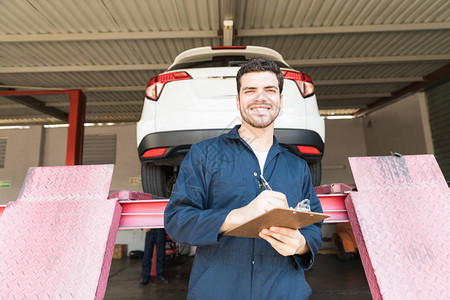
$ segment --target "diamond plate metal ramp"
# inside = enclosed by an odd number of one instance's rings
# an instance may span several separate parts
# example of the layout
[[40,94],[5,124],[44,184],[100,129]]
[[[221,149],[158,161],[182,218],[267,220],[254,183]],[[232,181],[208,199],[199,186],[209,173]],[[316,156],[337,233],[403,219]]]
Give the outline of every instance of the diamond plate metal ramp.
[[113,169],[112,165],[93,166],[50,167],[30,168],[17,202],[9,203],[0,220],[0,299],[103,299],[106,287],[120,216],[121,207],[116,200],[107,200]]
[[373,299],[450,299],[450,228],[448,224],[450,220],[450,193],[446,182],[433,155],[415,155],[399,157],[367,157],[349,158],[350,164],[358,191],[350,193],[345,202]]

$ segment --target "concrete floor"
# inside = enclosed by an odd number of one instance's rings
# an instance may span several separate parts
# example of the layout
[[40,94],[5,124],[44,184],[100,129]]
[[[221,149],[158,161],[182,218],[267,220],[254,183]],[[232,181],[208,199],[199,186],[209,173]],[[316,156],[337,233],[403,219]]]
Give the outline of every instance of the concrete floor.
[[[130,299],[146,299],[173,300],[186,299],[190,269],[192,265],[193,258],[189,257],[188,261],[181,265],[175,266],[167,266],[165,271],[169,284],[160,284],[151,281],[148,285],[143,288],[139,287],[141,267],[141,260],[131,259],[113,260],[110,273],[106,294],[104,299],[119,299],[123,300]],[[311,270],[307,271],[307,279],[312,288],[313,292],[311,300],[368,300],[372,299],[367,282],[359,256],[354,257],[351,261],[345,262],[339,261],[335,255],[324,255],[318,254],[315,264]]]

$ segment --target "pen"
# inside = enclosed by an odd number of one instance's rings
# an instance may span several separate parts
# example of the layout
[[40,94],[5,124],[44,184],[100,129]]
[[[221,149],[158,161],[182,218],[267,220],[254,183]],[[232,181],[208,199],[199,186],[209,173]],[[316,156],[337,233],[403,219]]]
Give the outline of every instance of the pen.
[[262,181],[263,185],[266,190],[272,191],[272,189],[268,183],[265,179],[261,173],[260,177]]

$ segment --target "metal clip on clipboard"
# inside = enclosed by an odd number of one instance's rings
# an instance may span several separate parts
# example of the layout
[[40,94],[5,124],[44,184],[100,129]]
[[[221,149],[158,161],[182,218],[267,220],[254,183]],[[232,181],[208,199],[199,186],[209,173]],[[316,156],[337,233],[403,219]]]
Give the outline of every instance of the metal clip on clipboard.
[[[310,201],[309,199],[305,199],[297,203],[297,204],[294,208],[290,207],[290,209],[293,209],[299,211],[311,212],[310,205]],[[262,183],[265,189],[268,190],[272,191],[272,189],[268,183],[265,179],[261,173],[260,177],[262,181]]]
[[293,208],[290,209],[292,209],[300,211],[311,212],[310,205],[310,201],[309,199],[305,199],[301,201]]

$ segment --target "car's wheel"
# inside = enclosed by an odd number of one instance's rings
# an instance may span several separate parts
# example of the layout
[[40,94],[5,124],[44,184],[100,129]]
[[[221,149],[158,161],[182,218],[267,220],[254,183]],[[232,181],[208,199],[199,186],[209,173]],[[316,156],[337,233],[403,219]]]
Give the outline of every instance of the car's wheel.
[[176,175],[171,166],[156,166],[152,164],[148,163],[142,163],[141,166],[142,184],[144,192],[166,198],[169,198],[176,180]]
[[313,186],[320,186],[321,182],[321,162],[319,159],[318,161],[310,162],[308,162],[308,165],[311,173],[312,181]]
[[337,254],[338,259],[344,261],[348,261],[352,259],[354,255],[355,254],[351,253],[345,252],[342,240],[341,239],[339,236],[335,236],[336,256]]

